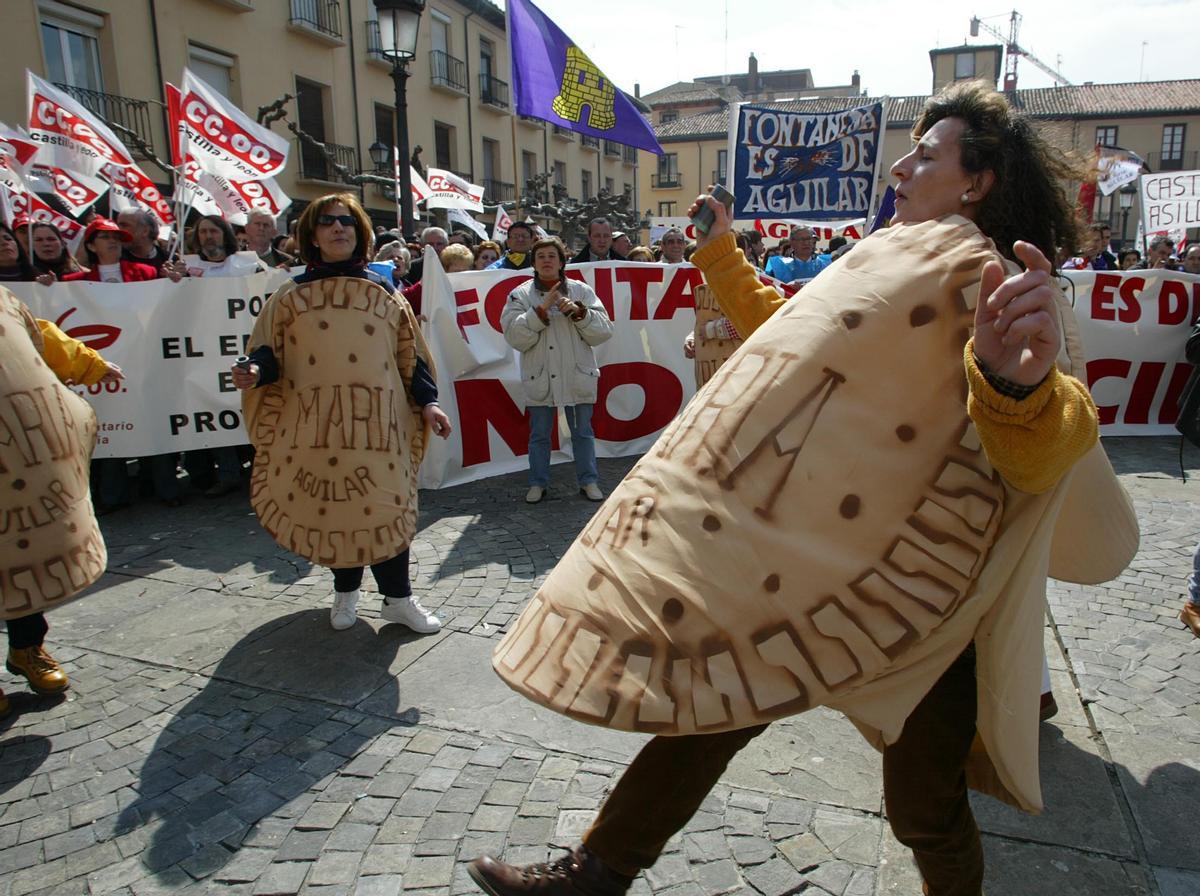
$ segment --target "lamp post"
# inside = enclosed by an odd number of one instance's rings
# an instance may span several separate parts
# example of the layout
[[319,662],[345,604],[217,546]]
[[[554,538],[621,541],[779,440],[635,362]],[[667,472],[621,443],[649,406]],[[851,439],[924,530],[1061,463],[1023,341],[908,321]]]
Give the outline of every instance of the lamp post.
[[1133,183],[1128,183],[1121,187],[1118,193],[1119,203],[1122,214],[1122,227],[1121,231],[1122,249],[1126,244],[1126,237],[1127,221],[1137,190]]
[[403,236],[408,239],[415,231],[410,171],[406,89],[409,62],[415,57],[419,23],[425,4],[424,0],[374,0],[380,29],[380,52],[392,65],[391,75],[394,85],[399,177],[397,201],[400,205]]

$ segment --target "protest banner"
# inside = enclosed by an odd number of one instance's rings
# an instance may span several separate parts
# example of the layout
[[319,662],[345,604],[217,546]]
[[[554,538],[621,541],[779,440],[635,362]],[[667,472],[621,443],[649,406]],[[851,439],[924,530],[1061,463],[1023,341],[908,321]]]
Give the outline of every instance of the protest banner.
[[[128,378],[120,384],[79,389],[94,405],[101,423],[97,457],[128,457],[245,443],[238,396],[230,380],[230,363],[241,354],[263,303],[288,274],[274,270],[250,276],[125,284],[69,283],[43,287],[34,283],[6,284],[41,317],[55,321],[71,335],[84,340],[125,369]],[[447,275],[433,263],[427,265],[423,289],[426,336],[439,374],[439,401],[451,418],[455,435],[430,445],[421,474],[422,487],[447,486],[525,468],[528,435],[518,358],[499,330],[500,314],[512,289],[529,278],[529,271],[486,270]],[[1077,316],[1087,358],[1087,380],[1099,408],[1103,435],[1173,435],[1180,393],[1191,369],[1182,349],[1192,322],[1200,317],[1200,275],[1158,270],[1128,272],[1070,271],[1062,279]],[[615,322],[614,337],[595,350],[602,375],[593,420],[599,456],[614,457],[645,452],[694,392],[695,365],[683,356],[682,341],[695,324],[694,295],[702,276],[693,266],[606,262],[568,268],[568,275],[591,285]],[[554,443],[556,462],[570,457],[570,441],[561,416]]]
[[472,184],[450,171],[428,167],[426,181],[428,192],[425,198],[426,208],[457,208],[479,212],[483,212],[483,186]]
[[45,165],[88,174],[98,174],[107,163],[123,167],[133,163],[132,157],[119,139],[100,119],[67,94],[27,70],[28,127],[30,139],[41,147],[37,161]]
[[[862,222],[833,226],[810,223],[798,220],[782,219],[778,220],[754,219],[753,222],[745,221],[738,222],[743,225],[752,223],[753,228],[765,238],[786,241],[793,226],[811,226],[819,242],[826,242],[836,236],[842,236],[857,241],[865,235],[862,226]],[[688,240],[697,240],[700,235],[688,217],[650,217],[650,242],[659,241],[665,231],[672,227],[680,229]]]
[[882,101],[868,105],[826,113],[793,112],[747,104],[735,104],[730,116],[729,148],[735,220],[788,219],[811,223],[854,223],[866,220],[872,209],[874,187],[877,182],[886,112]]
[[154,182],[144,173],[140,167],[135,164],[125,167],[107,166],[102,173],[110,182],[109,204],[114,215],[129,208],[143,208],[154,213],[163,225],[174,224],[175,218],[171,204],[162,193]]
[[502,205],[498,205],[496,209],[494,222],[491,239],[496,242],[502,244],[506,241],[510,227],[514,223],[511,217]]
[[1144,175],[1140,178],[1143,229],[1146,234],[1185,229],[1200,226],[1200,171],[1186,171]]

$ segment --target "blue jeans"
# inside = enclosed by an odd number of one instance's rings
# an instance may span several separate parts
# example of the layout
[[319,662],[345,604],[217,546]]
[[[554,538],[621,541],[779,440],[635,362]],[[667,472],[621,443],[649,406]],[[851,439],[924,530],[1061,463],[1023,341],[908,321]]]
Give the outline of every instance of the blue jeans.
[[[563,408],[570,431],[577,480],[580,487],[599,482],[593,430],[591,424],[593,404],[582,404]],[[528,455],[530,471],[529,482],[531,486],[548,487],[549,481],[551,442],[550,435],[556,420],[556,408],[552,406],[529,406],[528,410],[530,417],[530,433]]]
[[1193,571],[1188,575],[1187,584],[1188,601],[1194,605],[1200,606],[1200,544],[1198,544],[1193,557]]

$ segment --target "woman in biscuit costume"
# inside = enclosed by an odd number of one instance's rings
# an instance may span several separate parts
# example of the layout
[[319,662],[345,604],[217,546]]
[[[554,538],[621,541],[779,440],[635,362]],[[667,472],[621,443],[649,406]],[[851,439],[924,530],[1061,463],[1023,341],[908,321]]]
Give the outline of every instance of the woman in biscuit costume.
[[[1064,325],[1046,258],[1074,236],[1073,212],[1057,182],[1071,170],[987,85],[971,83],[931,98],[913,131],[918,145],[892,167],[898,194],[895,224],[863,241],[788,301],[762,285],[735,244],[725,210],[709,198],[717,223],[693,258],[745,343],[715,374],[602,506],[496,649],[492,664],[507,684],[537,702],[589,723],[655,734],[622,775],[581,844],[554,864],[519,868],[485,856],[469,864],[472,877],[488,894],[620,894],[690,819],[734,755],[773,720],[823,704],[844,712],[881,752],[888,819],[898,839],[911,847],[931,896],[980,896],[983,855],[966,788],[979,787],[1032,811],[1041,809],[1037,770],[1039,661],[1046,574],[1096,580],[1116,574],[1137,548],[1128,504],[1097,444],[1097,414],[1084,385],[1055,367]],[[1086,495],[1110,494],[1127,523],[1098,554],[1058,542],[1055,518],[1071,502],[1069,485],[1084,472],[1095,479]]]
[[282,546],[333,570],[335,592],[330,621],[335,630],[349,629],[355,622],[364,566],[370,565],[383,599],[382,617],[422,633],[438,631],[441,622],[413,597],[408,573],[409,547],[416,531],[418,470],[429,429],[444,438],[450,434],[450,421],[438,405],[432,363],[409,304],[366,265],[372,242],[370,220],[350,194],[329,194],[308,205],[298,222],[297,237],[307,270],[279,289],[263,307],[251,336],[249,364],[233,367],[233,384],[243,391],[244,421],[256,450],[251,486],[251,502],[263,525]]

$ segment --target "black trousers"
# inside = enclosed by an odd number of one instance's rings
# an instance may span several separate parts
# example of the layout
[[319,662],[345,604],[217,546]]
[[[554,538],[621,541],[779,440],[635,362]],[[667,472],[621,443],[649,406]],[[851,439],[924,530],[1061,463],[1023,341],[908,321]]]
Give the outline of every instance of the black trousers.
[[[371,568],[381,593],[386,597],[405,598],[412,596],[412,591],[409,576],[409,550],[405,548],[403,552],[388,560],[373,564]],[[364,568],[360,566],[332,570],[334,578],[335,588],[338,592],[354,591],[361,586]]]
[[6,624],[10,649],[17,650],[42,645],[49,628],[43,612],[36,612],[25,616],[7,620]]

